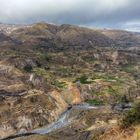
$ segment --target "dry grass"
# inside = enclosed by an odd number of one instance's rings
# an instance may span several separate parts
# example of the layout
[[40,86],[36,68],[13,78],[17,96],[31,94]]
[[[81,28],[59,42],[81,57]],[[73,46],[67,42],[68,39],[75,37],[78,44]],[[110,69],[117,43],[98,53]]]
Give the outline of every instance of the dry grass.
[[140,126],[138,126],[134,128],[130,128],[125,130],[120,128],[121,127],[117,127],[111,128],[111,129],[107,131],[103,134],[100,136],[99,136],[98,140],[140,140]]

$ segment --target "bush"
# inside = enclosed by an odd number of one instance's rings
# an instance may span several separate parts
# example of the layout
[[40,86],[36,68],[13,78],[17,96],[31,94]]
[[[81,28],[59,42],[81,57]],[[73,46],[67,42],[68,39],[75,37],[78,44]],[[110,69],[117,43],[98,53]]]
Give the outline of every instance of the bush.
[[123,120],[122,125],[122,126],[126,128],[131,126],[134,125],[139,124],[140,122],[140,102],[136,104],[128,113]]
[[24,66],[24,70],[27,72],[31,72],[33,70],[32,65],[28,64]]
[[120,102],[121,104],[125,104],[129,103],[129,100],[127,96],[125,95],[120,98]]
[[41,54],[39,57],[39,60],[42,61],[50,61],[51,59],[51,55],[46,53],[43,53],[45,54]]

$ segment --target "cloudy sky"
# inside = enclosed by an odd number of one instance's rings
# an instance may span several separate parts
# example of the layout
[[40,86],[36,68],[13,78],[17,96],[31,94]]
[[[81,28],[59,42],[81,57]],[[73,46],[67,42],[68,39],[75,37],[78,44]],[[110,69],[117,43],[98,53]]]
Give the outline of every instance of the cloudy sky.
[[0,0],[0,22],[5,23],[31,23],[43,21],[51,23],[60,24],[72,24],[92,27],[105,28],[118,28],[130,30],[135,31],[140,31],[140,0]]

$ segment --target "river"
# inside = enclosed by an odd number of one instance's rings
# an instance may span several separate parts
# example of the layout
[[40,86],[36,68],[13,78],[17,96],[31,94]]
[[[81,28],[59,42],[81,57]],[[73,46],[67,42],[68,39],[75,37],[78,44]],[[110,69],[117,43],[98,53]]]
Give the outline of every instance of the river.
[[64,113],[60,115],[59,119],[51,124],[41,128],[40,129],[36,129],[30,132],[24,133],[20,133],[13,136],[10,136],[6,138],[0,140],[11,140],[19,137],[23,137],[31,135],[39,135],[37,134],[41,135],[50,133],[62,128],[66,127],[66,126],[70,125],[75,118],[77,116],[71,116],[70,114],[75,110],[86,110],[97,109],[98,107],[88,105],[90,104],[85,103],[77,105],[75,105],[73,106],[65,112]]

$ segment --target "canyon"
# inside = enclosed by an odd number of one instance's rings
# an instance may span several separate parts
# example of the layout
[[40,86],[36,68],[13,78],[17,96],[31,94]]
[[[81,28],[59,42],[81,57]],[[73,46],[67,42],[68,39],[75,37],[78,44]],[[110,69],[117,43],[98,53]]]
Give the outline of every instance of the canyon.
[[127,114],[139,102],[140,96],[140,49],[140,34],[121,30],[93,29],[64,24],[65,25],[56,25],[44,23],[35,23],[37,24],[25,25],[12,25],[0,24],[0,139],[5,140],[13,139],[20,140],[61,140],[63,136],[63,140],[107,140],[114,136],[115,136],[114,140],[135,140],[139,135],[139,123],[133,124],[126,129],[121,127],[121,124]]

